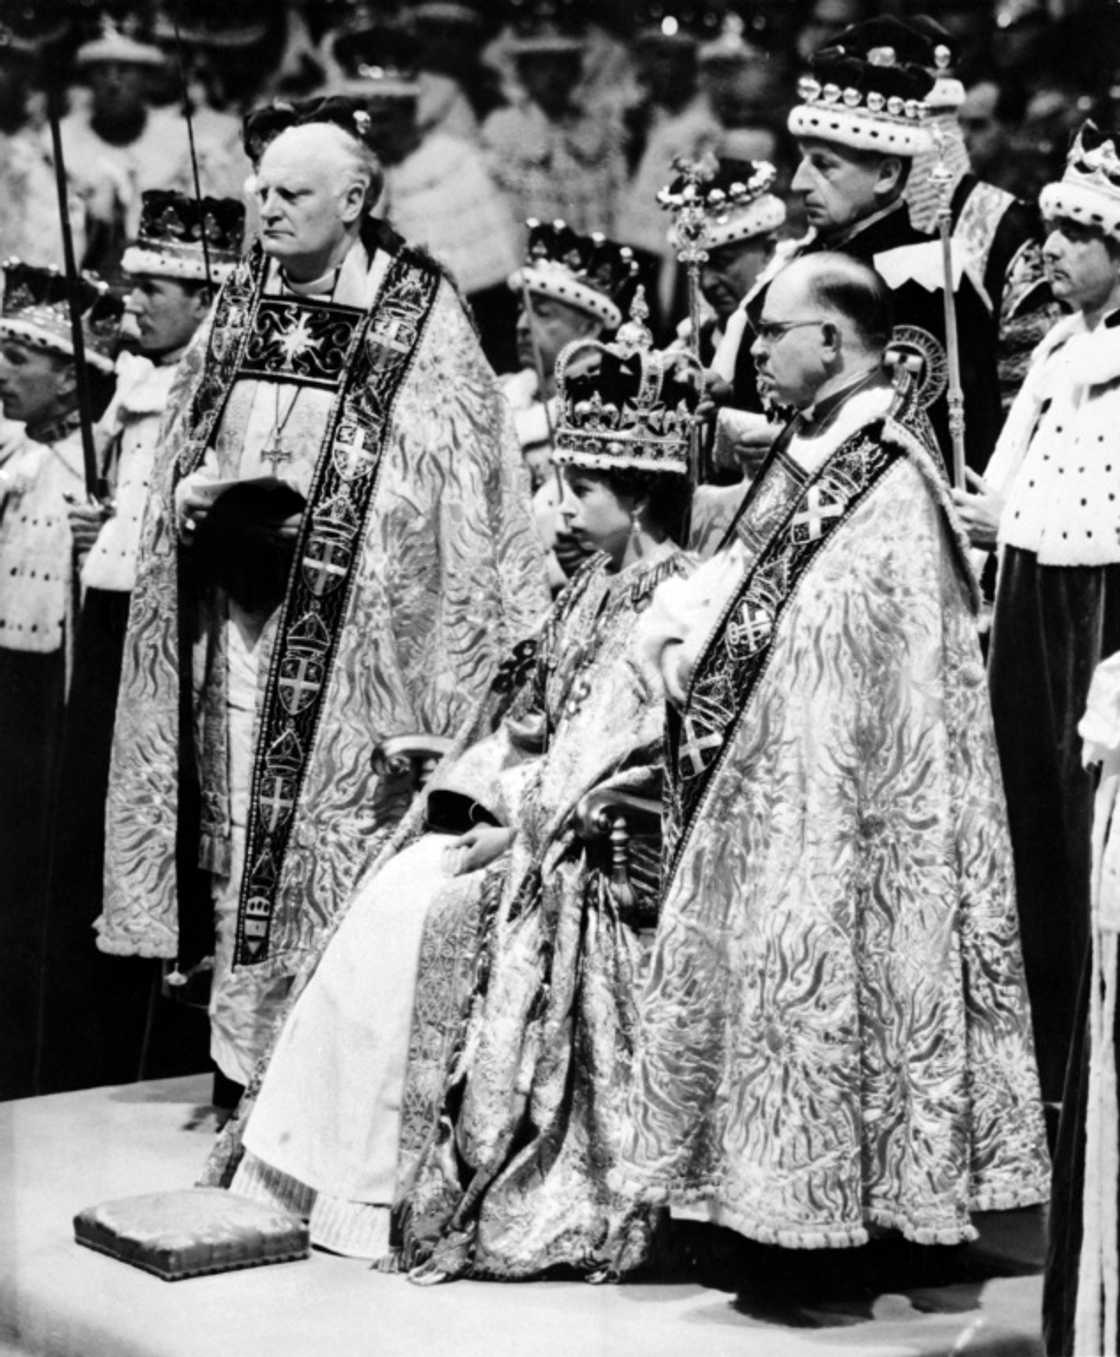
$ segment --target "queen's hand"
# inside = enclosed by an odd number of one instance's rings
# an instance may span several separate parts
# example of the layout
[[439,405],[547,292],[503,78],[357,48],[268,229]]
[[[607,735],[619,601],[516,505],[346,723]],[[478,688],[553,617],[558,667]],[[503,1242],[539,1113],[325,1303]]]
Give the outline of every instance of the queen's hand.
[[514,831],[508,828],[488,825],[478,825],[459,837],[445,850],[444,859],[445,870],[451,875],[463,875],[487,866],[507,850],[514,837]]

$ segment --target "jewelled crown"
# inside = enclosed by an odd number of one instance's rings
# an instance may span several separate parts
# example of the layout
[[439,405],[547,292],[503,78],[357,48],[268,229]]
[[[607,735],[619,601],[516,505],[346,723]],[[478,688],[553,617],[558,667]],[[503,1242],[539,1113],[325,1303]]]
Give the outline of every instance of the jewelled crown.
[[763,50],[748,39],[746,21],[736,12],[729,10],[724,15],[716,33],[701,44],[698,54],[701,65],[705,67],[738,67],[765,60]]
[[[13,259],[4,263],[4,291],[0,322],[0,336],[11,337],[46,351],[73,357],[73,346],[66,276],[57,270],[33,266]],[[79,278],[80,303],[85,354],[88,364],[105,372],[113,370],[123,306],[122,299],[110,292],[107,284],[88,274]]]
[[573,53],[582,51],[584,42],[585,18],[575,0],[510,0],[510,35],[507,46],[514,56],[528,56],[539,54]]
[[908,59],[925,68],[934,83],[923,101],[930,113],[958,109],[965,99],[964,85],[955,73],[958,54],[955,38],[940,24],[927,15],[913,15],[904,22],[915,35],[919,44]]
[[74,58],[75,65],[80,68],[99,63],[118,63],[154,67],[164,66],[166,59],[161,49],[148,39],[150,35],[137,15],[123,15],[114,20],[106,15],[101,17],[99,36],[79,46]]
[[150,190],[143,192],[141,218],[137,240],[123,253],[122,268],[128,274],[144,274],[184,280],[206,281],[208,258],[212,280],[220,283],[235,267],[240,257],[245,215],[244,203],[231,198],[202,198],[201,203],[194,197],[167,190]]
[[364,99],[415,99],[419,93],[418,73],[422,52],[420,41],[412,28],[404,22],[391,23],[373,6],[361,5],[353,12],[333,43],[333,54],[344,74],[342,92]]
[[1068,155],[1062,180],[1045,185],[1040,194],[1039,205],[1044,217],[1063,216],[1120,238],[1120,132],[1101,130],[1091,118],[1079,130]]
[[483,8],[486,0],[474,0],[468,3],[464,0],[417,0],[406,8],[409,18],[418,24],[443,25],[465,25],[473,28],[485,26]]
[[[912,156],[931,147],[926,100],[934,85],[934,77],[921,63],[928,44],[915,30],[900,21],[890,18],[867,21],[844,30],[830,45],[817,52],[810,61],[810,70],[797,84],[801,102],[789,113],[788,128],[794,136],[829,141],[860,150]],[[947,67],[950,54],[947,47],[943,55]]]
[[711,155],[696,162],[677,161],[674,167],[681,171],[676,178],[657,194],[658,203],[672,214],[675,223],[669,234],[670,244],[679,245],[683,237],[699,231],[705,248],[715,248],[779,229],[786,219],[785,205],[771,190],[777,173],[769,162],[749,161]]
[[42,57],[46,49],[65,40],[70,32],[70,15],[64,0],[8,0],[0,9],[0,54],[16,54],[32,58]]
[[162,0],[154,6],[152,34],[159,42],[200,49],[245,49],[263,42],[269,37],[273,11],[270,0],[238,0],[234,5],[228,0],[192,0],[189,11],[176,0]]
[[720,16],[710,5],[702,3],[688,3],[684,0],[679,3],[661,0],[650,0],[636,7],[635,19],[637,30],[637,39],[641,44],[697,47],[699,43],[709,40],[720,31]]
[[577,232],[560,219],[547,224],[531,218],[527,222],[529,234],[525,265],[510,277],[509,286],[517,291],[526,286],[530,292],[554,298],[591,314],[612,330],[618,327],[634,295],[639,269],[632,250],[598,233],[586,235]]
[[648,311],[642,288],[638,287],[629,317],[611,344],[581,338],[566,346],[558,357],[556,373],[561,412],[555,439],[555,460],[562,465],[582,466],[597,470],[628,469],[688,475],[690,439],[703,381],[702,365],[688,352],[656,351],[646,322]]

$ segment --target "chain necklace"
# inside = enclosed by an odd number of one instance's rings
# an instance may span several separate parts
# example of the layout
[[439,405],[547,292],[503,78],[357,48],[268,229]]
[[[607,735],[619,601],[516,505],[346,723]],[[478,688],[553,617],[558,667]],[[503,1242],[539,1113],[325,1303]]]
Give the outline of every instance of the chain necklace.
[[[280,416],[280,391],[276,391],[274,423],[265,444],[262,459],[271,465],[273,476],[278,475],[278,467],[291,461],[294,454],[292,448],[284,443],[283,435],[303,390],[300,386],[294,394],[282,420]],[[310,291],[308,285],[295,285],[288,277],[282,265],[278,268],[281,286],[296,296],[315,295],[324,292],[333,300],[341,272],[341,263],[321,279],[314,282],[330,280],[329,288],[317,287]]]
[[297,403],[304,389],[300,386],[293,395],[287,410],[281,420],[280,413],[280,393],[278,388],[275,394],[275,412],[273,425],[262,453],[262,460],[270,462],[274,478],[278,475],[278,467],[292,460],[294,450],[284,443],[283,435]]

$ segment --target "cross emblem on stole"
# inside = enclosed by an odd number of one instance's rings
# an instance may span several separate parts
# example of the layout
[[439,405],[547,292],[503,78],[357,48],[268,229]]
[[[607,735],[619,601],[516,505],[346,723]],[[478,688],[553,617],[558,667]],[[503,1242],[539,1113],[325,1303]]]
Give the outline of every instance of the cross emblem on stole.
[[267,812],[267,828],[270,833],[274,833],[276,829],[286,821],[292,810],[291,785],[286,779],[276,775],[272,775],[259,797],[259,804],[262,810]]
[[805,496],[805,509],[794,515],[792,533],[793,540],[799,544],[816,541],[823,535],[827,521],[841,517],[844,511],[844,505],[826,500],[819,485],[812,485]]
[[333,459],[336,467],[344,479],[351,479],[361,474],[367,467],[369,460],[369,454],[361,429],[356,428],[346,432],[340,431],[333,443]]
[[723,735],[719,731],[713,731],[705,735],[698,732],[694,723],[690,717],[685,716],[682,723],[681,760],[686,776],[695,777],[703,773],[710,762],[710,758],[723,744]]
[[768,643],[773,629],[773,617],[765,608],[756,604],[748,604],[728,626],[729,640],[734,650],[744,650],[751,655]]
[[375,344],[399,354],[407,354],[411,348],[410,335],[403,333],[412,328],[406,324],[408,318],[391,314],[381,315],[375,323],[371,338]]
[[323,680],[323,664],[318,656],[303,654],[285,656],[278,681],[281,698],[286,709],[293,714],[303,710],[321,689]]

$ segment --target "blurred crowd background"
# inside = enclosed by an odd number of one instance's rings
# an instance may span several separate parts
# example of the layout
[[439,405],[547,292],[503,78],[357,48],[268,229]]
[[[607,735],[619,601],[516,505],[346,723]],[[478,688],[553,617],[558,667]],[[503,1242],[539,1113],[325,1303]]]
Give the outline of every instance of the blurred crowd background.
[[[1031,202],[1044,182],[1059,177],[1072,131],[1090,114],[1113,126],[1120,97],[1120,6],[1110,0],[763,0],[703,5],[596,0],[557,5],[536,0],[422,0],[418,3],[355,4],[352,0],[174,0],[144,5],[78,0],[8,0],[0,10],[0,252],[38,264],[61,265],[47,100],[59,100],[70,207],[81,264],[113,281],[124,245],[135,232],[143,189],[193,190],[196,166],[203,193],[241,196],[252,169],[241,140],[243,115],[262,104],[337,92],[369,94],[387,175],[383,213],[405,235],[447,263],[476,308],[489,354],[499,371],[517,367],[507,277],[521,258],[525,217],[563,217],[579,231],[600,230],[636,248],[650,274],[661,331],[681,312],[681,293],[655,192],[669,177],[673,157],[712,151],[775,163],[781,188],[793,171],[793,146],[784,127],[802,60],[844,27],[875,14],[929,13],[954,34],[967,97],[959,115],[974,173]],[[189,107],[196,155],[192,165],[184,106]],[[802,230],[793,196],[787,233]]]

